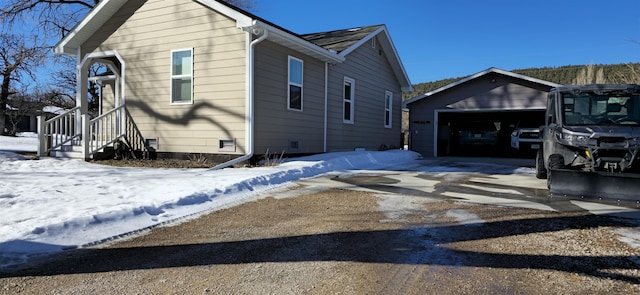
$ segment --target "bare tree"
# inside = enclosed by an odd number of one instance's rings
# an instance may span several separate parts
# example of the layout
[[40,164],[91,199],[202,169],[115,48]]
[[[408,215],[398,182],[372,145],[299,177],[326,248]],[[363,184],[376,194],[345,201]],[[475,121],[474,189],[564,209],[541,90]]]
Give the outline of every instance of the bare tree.
[[[41,36],[49,36],[54,38],[59,38],[64,35],[92,8],[100,1],[98,0],[15,0],[11,1],[4,1],[4,5],[0,6],[0,22],[8,26],[25,23],[25,21],[36,22],[38,26],[34,26],[34,34]],[[50,36],[49,33],[57,33],[57,35]]]
[[45,51],[40,47],[30,47],[25,45],[24,39],[15,35],[5,34],[0,34],[0,74],[2,81],[0,85],[0,133],[5,133],[5,116],[7,109],[7,102],[10,95],[15,93],[12,89],[12,83],[16,82],[20,83],[22,79],[28,77],[34,80],[36,67],[41,64]]
[[22,120],[30,115],[39,115],[42,111],[43,105],[33,97],[27,94],[28,93],[24,89],[9,97],[9,99],[7,103],[8,107],[6,114],[7,121],[10,125],[5,126],[7,135],[14,135],[19,131],[20,124],[24,121]]

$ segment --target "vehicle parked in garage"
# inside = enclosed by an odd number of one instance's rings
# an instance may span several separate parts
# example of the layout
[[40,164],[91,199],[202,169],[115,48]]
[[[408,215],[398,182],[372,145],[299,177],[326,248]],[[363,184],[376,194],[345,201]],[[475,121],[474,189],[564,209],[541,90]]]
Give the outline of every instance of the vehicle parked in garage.
[[489,121],[482,120],[471,122],[465,126],[461,127],[459,134],[459,144],[462,146],[493,146],[497,145],[498,141],[498,130],[493,122]]
[[530,150],[536,150],[540,149],[541,145],[540,132],[540,126],[531,126],[527,127],[517,127],[511,134],[511,147],[517,150],[529,151]]

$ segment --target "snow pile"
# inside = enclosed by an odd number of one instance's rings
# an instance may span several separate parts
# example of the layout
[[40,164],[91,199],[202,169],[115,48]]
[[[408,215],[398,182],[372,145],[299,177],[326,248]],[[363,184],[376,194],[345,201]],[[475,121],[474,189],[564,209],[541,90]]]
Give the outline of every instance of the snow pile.
[[[260,198],[260,192],[284,186],[293,181],[336,171],[346,175],[385,170],[428,172],[444,179],[459,177],[453,172],[472,173],[477,172],[501,174],[532,174],[533,169],[476,163],[462,163],[433,160],[415,161],[420,155],[411,151],[395,150],[381,152],[361,151],[323,154],[293,159],[274,167],[250,168],[229,168],[218,170],[129,168],[105,166],[77,160],[46,158],[35,160],[13,153],[17,151],[35,152],[37,145],[36,134],[26,133],[16,137],[0,137],[0,268],[21,263],[30,257],[103,241],[169,222],[184,220]],[[381,195],[380,209],[391,218],[401,218],[412,211],[414,206],[421,206],[431,199]],[[462,210],[448,212],[447,216],[465,225],[480,226],[484,223],[479,217]],[[619,232],[630,245],[638,245],[637,230]],[[414,233],[421,237],[423,228]]]
[[[332,171],[368,169],[372,170],[401,168],[412,165],[419,154],[409,151],[393,150],[382,152],[359,151],[355,152],[331,153],[294,159],[274,167],[250,168],[229,168],[220,170],[129,168],[105,166],[77,160],[46,158],[35,160],[12,153],[0,151],[0,256],[0,267],[23,261],[31,255],[56,251],[66,248],[89,244],[168,222],[196,216],[202,213],[220,209],[256,199],[259,192],[284,185],[298,179],[311,177]],[[0,150],[29,150],[29,138],[2,138]]]

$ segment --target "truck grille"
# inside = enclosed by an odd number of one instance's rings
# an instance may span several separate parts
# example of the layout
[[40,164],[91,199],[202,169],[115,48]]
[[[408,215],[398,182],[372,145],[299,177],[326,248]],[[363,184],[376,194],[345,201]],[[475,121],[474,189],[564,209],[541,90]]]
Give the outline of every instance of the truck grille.
[[620,148],[625,148],[626,144],[626,138],[622,137],[602,137],[598,139],[598,145],[602,148],[615,148],[613,149]]
[[599,137],[599,142],[601,143],[614,144],[619,143],[623,143],[627,140],[623,137],[601,137],[600,139]]

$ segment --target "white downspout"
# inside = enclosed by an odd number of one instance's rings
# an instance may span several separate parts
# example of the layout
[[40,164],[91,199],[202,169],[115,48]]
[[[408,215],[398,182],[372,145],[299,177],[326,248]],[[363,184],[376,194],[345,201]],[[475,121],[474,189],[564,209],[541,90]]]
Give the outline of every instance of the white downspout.
[[[269,33],[265,29],[260,37],[250,42],[248,48],[249,54],[247,55],[248,59],[246,63],[247,65],[246,73],[247,85],[245,106],[246,104],[245,133],[247,150],[244,156],[222,163],[210,169],[215,170],[231,166],[238,163],[248,160],[253,156],[254,150],[254,97],[255,93],[254,86],[254,65],[255,46],[267,38]],[[250,39],[255,29],[251,29],[247,31],[248,39]]]
[[324,124],[323,128],[324,132],[323,145],[323,152],[326,153],[327,151],[327,140],[328,136],[327,132],[328,124],[328,65],[329,67],[328,62],[325,62],[324,93]]

